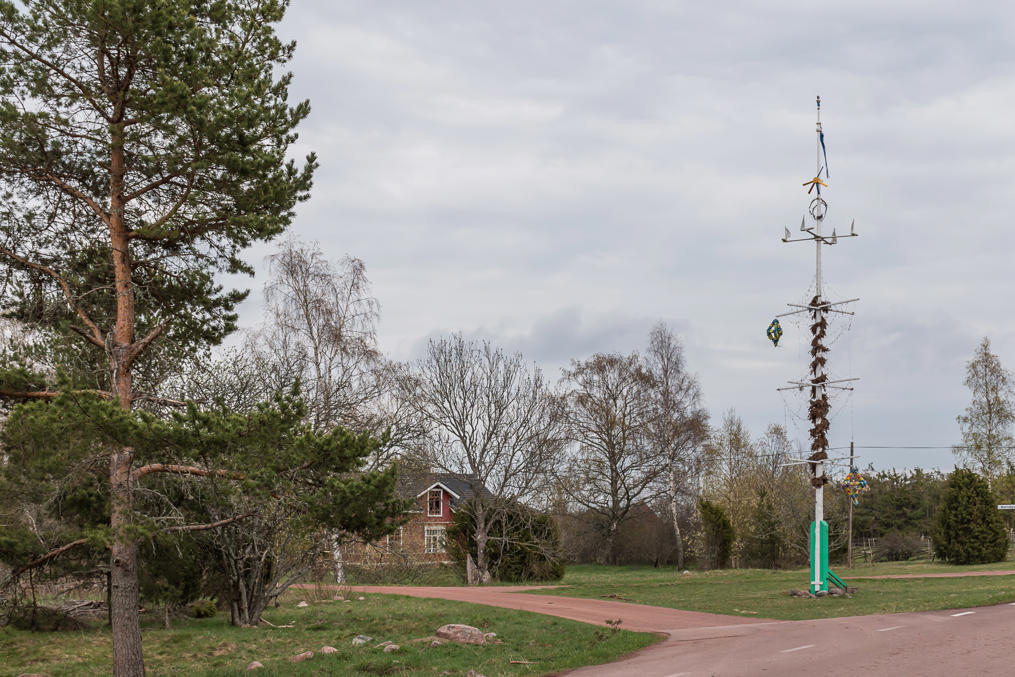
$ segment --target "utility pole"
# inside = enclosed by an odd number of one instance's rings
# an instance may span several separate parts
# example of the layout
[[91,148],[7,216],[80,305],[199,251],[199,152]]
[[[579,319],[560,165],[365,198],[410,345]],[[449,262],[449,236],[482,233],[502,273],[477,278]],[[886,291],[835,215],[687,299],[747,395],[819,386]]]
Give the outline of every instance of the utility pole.
[[[853,569],[853,511],[854,503],[852,499],[849,501],[848,526],[847,564],[847,568]],[[850,446],[849,466],[851,471],[854,466],[854,443],[851,439]]]
[[823,513],[823,486],[829,482],[825,471],[829,458],[827,433],[830,425],[828,419],[829,408],[828,389],[852,390],[851,383],[859,379],[854,378],[829,380],[825,367],[828,348],[824,342],[828,324],[827,319],[828,313],[854,314],[836,307],[859,299],[834,302],[826,301],[823,296],[822,247],[836,245],[840,237],[855,237],[855,221],[851,224],[849,234],[839,236],[834,228],[829,236],[822,229],[829,203],[822,197],[821,186],[828,187],[821,179],[822,170],[828,179],[827,157],[821,120],[821,99],[817,96],[816,144],[817,148],[816,176],[802,185],[817,193],[807,208],[813,225],[806,225],[806,216],[801,220],[800,231],[806,235],[794,238],[787,227],[782,242],[814,241],[815,245],[815,295],[807,305],[787,304],[797,309],[777,316],[781,317],[805,312],[811,315],[811,359],[806,380],[790,381],[791,386],[779,390],[809,390],[809,402],[808,417],[811,423],[810,433],[812,454],[805,459],[794,460],[793,464],[805,463],[809,466],[815,501],[814,520],[809,531],[810,549],[810,591],[816,594],[827,593],[829,577],[838,580],[830,571],[828,565],[828,526]]

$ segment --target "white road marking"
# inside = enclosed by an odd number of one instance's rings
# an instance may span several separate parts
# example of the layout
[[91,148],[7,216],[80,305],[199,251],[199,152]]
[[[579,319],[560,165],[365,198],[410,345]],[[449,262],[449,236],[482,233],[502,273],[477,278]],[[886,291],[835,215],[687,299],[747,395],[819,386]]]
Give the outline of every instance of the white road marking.
[[892,630],[901,628],[906,626],[899,625],[897,626],[893,626],[880,629],[876,630],[879,632],[891,631]]
[[954,614],[951,614],[952,617],[958,617],[973,614],[976,612],[972,611],[965,611],[967,612],[962,612]]
[[809,644],[798,647],[787,649],[780,651],[783,653],[793,652],[814,647],[814,644]]

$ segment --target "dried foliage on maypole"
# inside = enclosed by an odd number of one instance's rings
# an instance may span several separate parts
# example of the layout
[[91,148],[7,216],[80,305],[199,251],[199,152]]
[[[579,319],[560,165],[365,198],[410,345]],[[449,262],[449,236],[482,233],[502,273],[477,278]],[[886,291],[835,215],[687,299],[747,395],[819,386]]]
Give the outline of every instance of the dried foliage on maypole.
[[[830,407],[826,388],[817,386],[827,380],[824,370],[828,349],[824,342],[828,324],[824,314],[825,307],[820,296],[816,295],[810,302],[812,323],[810,328],[812,336],[810,353],[811,357],[810,369],[811,377],[810,400],[808,416],[812,426],[810,431],[812,455],[807,458],[811,461],[820,461],[828,458],[827,450],[828,446],[827,434],[830,424],[827,417]],[[817,464],[812,462],[809,466],[812,475],[811,484],[815,487],[821,487],[829,482],[822,465],[822,474],[817,476]]]

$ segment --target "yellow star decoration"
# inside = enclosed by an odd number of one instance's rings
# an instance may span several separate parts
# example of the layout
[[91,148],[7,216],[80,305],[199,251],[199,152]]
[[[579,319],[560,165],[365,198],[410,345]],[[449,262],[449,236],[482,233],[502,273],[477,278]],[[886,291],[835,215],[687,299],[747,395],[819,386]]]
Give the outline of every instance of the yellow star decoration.
[[[802,184],[804,186],[810,185],[811,187],[808,191],[808,195],[812,192],[815,186],[818,185],[828,187],[828,184],[824,183],[819,177],[816,177],[811,180]],[[820,195],[820,188],[817,189]]]

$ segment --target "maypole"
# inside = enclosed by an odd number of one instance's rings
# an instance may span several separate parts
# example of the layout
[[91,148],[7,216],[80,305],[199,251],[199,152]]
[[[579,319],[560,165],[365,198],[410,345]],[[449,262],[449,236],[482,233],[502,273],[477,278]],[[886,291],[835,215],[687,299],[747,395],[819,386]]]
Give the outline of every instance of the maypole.
[[[855,222],[851,223],[849,235],[838,236],[834,228],[829,236],[823,233],[823,224],[829,205],[822,195],[822,187],[829,187],[821,178],[829,179],[827,156],[821,120],[820,95],[817,102],[816,145],[817,149],[816,174],[814,178],[804,183],[804,187],[810,186],[807,193],[817,192],[807,208],[813,225],[808,226],[806,215],[801,222],[800,231],[806,235],[794,238],[786,227],[783,242],[813,241],[815,245],[815,295],[807,305],[787,304],[797,309],[776,317],[808,312],[811,321],[810,361],[806,380],[790,381],[791,386],[779,390],[809,390],[808,416],[810,423],[811,455],[793,463],[806,463],[809,467],[814,495],[814,518],[809,531],[810,549],[810,592],[817,594],[827,593],[829,579],[838,584],[842,582],[830,571],[828,565],[828,526],[824,519],[823,488],[829,481],[826,474],[826,466],[831,460],[828,455],[829,406],[828,389],[852,390],[851,383],[859,379],[853,378],[829,380],[826,368],[828,348],[825,342],[828,324],[827,317],[829,313],[854,314],[836,307],[859,299],[833,302],[824,300],[822,269],[822,247],[837,244],[839,237],[855,237]],[[778,326],[777,319],[772,322]]]

